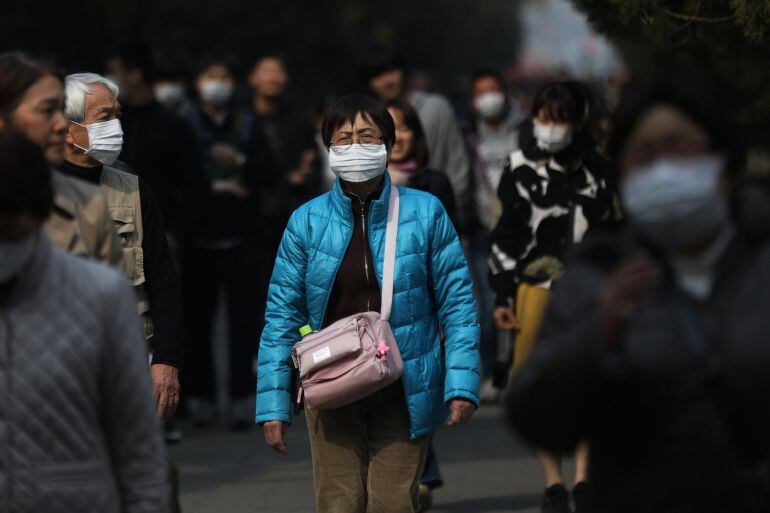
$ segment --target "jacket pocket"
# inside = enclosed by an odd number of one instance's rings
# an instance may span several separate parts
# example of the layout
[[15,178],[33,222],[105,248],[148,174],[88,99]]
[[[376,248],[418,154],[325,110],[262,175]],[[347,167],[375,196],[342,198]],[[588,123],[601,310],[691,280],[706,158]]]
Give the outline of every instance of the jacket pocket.
[[137,286],[145,282],[144,273],[143,251],[138,238],[134,208],[129,206],[114,206],[109,208],[110,214],[119,238],[124,257],[122,267],[124,273],[129,279],[132,285]]

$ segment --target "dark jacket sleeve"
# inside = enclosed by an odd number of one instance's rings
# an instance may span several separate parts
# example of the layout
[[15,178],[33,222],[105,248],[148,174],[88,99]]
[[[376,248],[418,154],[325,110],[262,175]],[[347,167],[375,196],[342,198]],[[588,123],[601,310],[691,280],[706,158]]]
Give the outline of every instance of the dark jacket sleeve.
[[569,450],[589,435],[597,420],[603,418],[616,399],[621,387],[611,371],[611,357],[600,357],[598,350],[598,324],[596,310],[597,293],[605,276],[593,267],[575,265],[563,278],[554,284],[553,295],[544,321],[542,330],[529,360],[514,378],[507,400],[508,418],[513,428],[524,438],[537,447],[559,452]]
[[502,205],[502,215],[490,237],[491,249],[489,262],[490,268],[490,284],[497,297],[496,301],[498,305],[507,305],[509,300],[515,300],[518,281],[518,262],[526,252],[527,246],[531,241],[533,236],[529,223],[531,215],[531,206],[518,192],[517,170],[512,168],[509,160],[505,167],[498,190],[498,195]]
[[142,215],[143,238],[142,247],[144,255],[145,286],[150,304],[150,314],[154,323],[153,364],[166,364],[181,367],[183,359],[184,343],[181,293],[176,269],[173,262],[166,238],[163,218],[155,196],[144,181],[140,177],[140,196]]

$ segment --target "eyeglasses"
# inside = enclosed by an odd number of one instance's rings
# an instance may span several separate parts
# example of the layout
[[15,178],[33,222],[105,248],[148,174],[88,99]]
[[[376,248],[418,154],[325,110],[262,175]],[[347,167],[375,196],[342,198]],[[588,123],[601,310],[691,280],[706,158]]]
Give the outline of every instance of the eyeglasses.
[[349,148],[355,143],[367,145],[370,144],[380,144],[384,137],[371,134],[361,134],[356,137],[351,135],[343,135],[331,142],[331,146],[336,149],[344,151]]

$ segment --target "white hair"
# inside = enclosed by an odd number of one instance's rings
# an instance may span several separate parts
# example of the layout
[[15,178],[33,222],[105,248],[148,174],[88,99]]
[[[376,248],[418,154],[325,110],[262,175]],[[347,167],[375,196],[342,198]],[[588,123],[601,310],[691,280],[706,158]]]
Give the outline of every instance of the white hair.
[[107,87],[113,94],[117,98],[119,91],[117,84],[110,79],[94,73],[79,73],[66,76],[65,81],[65,115],[70,121],[81,122],[85,119],[86,109],[86,94],[92,94],[95,92],[90,86],[94,84],[101,84]]

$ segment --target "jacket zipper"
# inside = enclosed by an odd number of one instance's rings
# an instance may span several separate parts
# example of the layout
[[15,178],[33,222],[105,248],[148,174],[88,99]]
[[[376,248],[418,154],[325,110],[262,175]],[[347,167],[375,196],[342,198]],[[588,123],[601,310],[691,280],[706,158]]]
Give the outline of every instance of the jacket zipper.
[[364,265],[364,269],[366,277],[367,289],[367,306],[366,310],[367,312],[371,310],[371,283],[369,271],[367,246],[369,247],[367,223],[366,224],[367,209],[366,202],[362,206],[361,214],[362,230],[362,238],[364,238],[363,255]]
[[[325,322],[328,309],[328,304],[332,293],[334,288],[334,284],[338,275],[339,271],[344,259],[344,255],[346,255],[352,241],[355,229],[354,228],[348,238],[344,253],[342,253],[343,256],[339,263],[336,267],[331,283],[331,287],[330,287],[326,297],[324,309],[321,317],[319,321],[320,326],[318,327],[318,331],[321,331],[324,327]],[[354,224],[356,219],[353,219]]]

